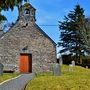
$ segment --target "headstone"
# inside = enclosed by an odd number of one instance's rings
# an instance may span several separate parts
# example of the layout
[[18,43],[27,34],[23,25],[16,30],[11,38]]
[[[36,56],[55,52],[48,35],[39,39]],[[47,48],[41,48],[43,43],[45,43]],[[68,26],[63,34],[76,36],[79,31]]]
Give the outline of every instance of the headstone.
[[61,69],[60,64],[56,63],[54,65],[54,69],[53,73],[56,77],[57,76],[61,75]]
[[73,65],[71,64],[69,64],[69,72],[72,72],[73,70]]
[[73,70],[74,65],[75,67],[75,61],[71,61],[71,64],[69,64],[69,71],[72,72]]
[[88,66],[86,66],[86,69],[88,69]]
[[4,74],[3,73],[3,66],[4,68],[3,64],[0,63],[0,75]]
[[75,61],[72,61],[71,63],[74,67],[75,65]]
[[60,64],[62,67],[63,63],[63,60],[61,55],[60,60]]

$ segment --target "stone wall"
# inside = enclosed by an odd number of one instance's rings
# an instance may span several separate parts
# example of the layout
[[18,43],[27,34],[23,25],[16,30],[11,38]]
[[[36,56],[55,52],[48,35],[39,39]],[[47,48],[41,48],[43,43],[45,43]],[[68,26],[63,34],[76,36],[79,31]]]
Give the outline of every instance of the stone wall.
[[[55,46],[50,39],[49,39],[45,36],[44,35],[44,34],[40,32],[41,31],[37,29],[33,23],[32,27],[31,24],[25,27],[22,27],[22,24],[21,26],[19,21],[15,26],[11,29],[2,37],[1,36],[0,43],[0,62],[6,64],[6,63],[11,64],[16,64],[18,67],[19,70],[20,58],[20,53],[26,52],[24,53],[30,53],[32,54],[32,58],[33,72],[40,71],[46,71],[51,70],[51,65],[54,61],[55,63],[56,57],[56,48]],[[21,50],[28,45],[28,49],[25,51]]]
[[[47,71],[52,69],[52,62],[53,64],[56,60],[56,45],[53,40],[42,31],[35,23],[36,19],[35,21],[35,13],[36,9],[34,9],[30,4],[26,4],[21,8],[20,8],[19,12],[20,16],[19,17],[19,21],[17,21],[17,23],[6,33],[0,38],[0,62],[4,64],[16,65],[17,66],[17,70],[19,71],[20,59],[20,53],[31,53],[32,55],[32,66],[33,72],[43,71]],[[28,23],[25,19],[26,16],[24,14],[25,7],[27,10],[27,6],[28,7],[31,13],[30,14],[28,19]],[[27,50],[23,50],[24,47],[28,47]],[[31,17],[33,20],[33,21],[30,19]],[[33,17],[31,16],[33,15]],[[32,15],[31,14],[32,12]]]

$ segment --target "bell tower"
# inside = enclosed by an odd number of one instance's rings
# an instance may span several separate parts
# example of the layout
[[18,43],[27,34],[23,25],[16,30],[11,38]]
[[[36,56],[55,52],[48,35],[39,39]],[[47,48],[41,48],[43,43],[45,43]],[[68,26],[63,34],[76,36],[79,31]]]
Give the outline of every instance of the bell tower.
[[35,13],[36,9],[30,4],[28,3],[26,3],[20,7],[19,12],[19,17],[20,21],[27,24],[31,23],[35,23],[36,19],[35,18]]

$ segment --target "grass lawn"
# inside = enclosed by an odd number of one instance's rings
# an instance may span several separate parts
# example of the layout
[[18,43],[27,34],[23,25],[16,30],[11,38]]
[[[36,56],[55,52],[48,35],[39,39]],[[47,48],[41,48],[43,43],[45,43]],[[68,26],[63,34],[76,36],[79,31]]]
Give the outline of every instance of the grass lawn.
[[41,73],[37,74],[36,78],[35,78],[31,81],[29,82],[26,88],[26,90],[90,90],[90,69],[82,68],[84,67],[76,66],[75,65],[74,70],[73,72],[69,72],[68,70],[68,66],[64,65],[62,67],[62,75],[60,76],[53,76],[53,74],[51,73]]
[[0,83],[8,79],[13,78],[19,75],[19,73],[5,73],[2,75],[0,75]]

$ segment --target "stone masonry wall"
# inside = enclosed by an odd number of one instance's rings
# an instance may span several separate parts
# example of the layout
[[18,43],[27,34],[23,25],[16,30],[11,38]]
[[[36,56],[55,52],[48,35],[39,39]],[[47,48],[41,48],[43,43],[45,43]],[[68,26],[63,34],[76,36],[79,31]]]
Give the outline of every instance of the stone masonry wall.
[[2,38],[1,36],[0,43],[0,62],[4,64],[13,64],[17,65],[17,68],[19,72],[20,57],[20,53],[23,53],[23,50],[22,49],[26,46],[28,46],[28,50],[25,51],[25,53],[31,53],[32,55],[32,66],[33,72],[43,71],[47,71],[52,69],[51,64],[52,66],[53,61],[54,63],[56,59],[56,48],[55,46],[50,39],[49,39],[35,27],[35,24],[30,24],[29,22],[29,25],[25,27],[22,26],[20,20],[16,25],[9,30]]
[[[19,71],[20,59],[20,53],[31,53],[32,55],[32,71],[35,72],[49,71],[52,70],[52,62],[53,64],[56,60],[56,46],[54,42],[45,34],[42,32],[40,28],[39,29],[35,23],[36,19],[35,18],[35,13],[36,9],[33,8],[31,4],[26,4],[20,8],[19,13],[19,21],[6,33],[0,38],[0,63],[6,64],[13,65],[17,66],[16,69],[17,70]],[[30,12],[27,19],[26,20],[27,14],[26,16],[25,11],[26,9],[30,10]],[[27,50],[23,51],[24,46],[25,47],[28,47]]]

